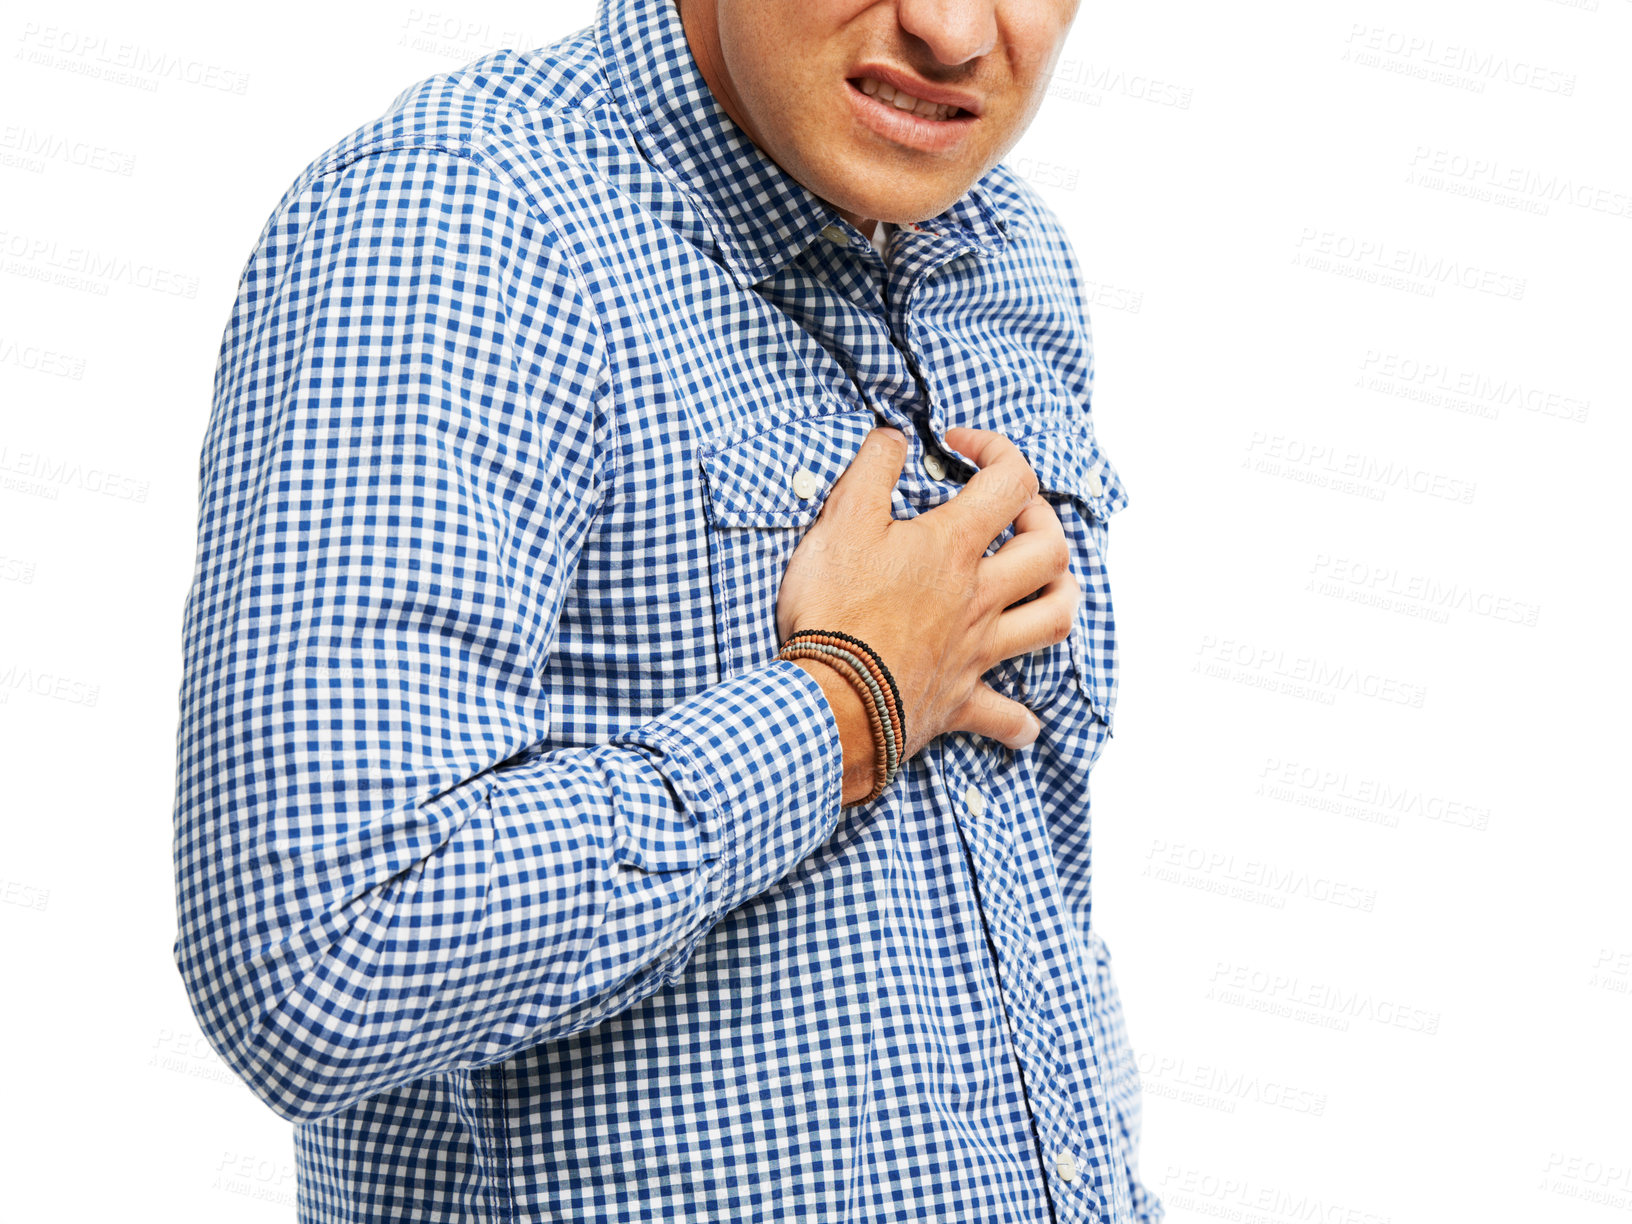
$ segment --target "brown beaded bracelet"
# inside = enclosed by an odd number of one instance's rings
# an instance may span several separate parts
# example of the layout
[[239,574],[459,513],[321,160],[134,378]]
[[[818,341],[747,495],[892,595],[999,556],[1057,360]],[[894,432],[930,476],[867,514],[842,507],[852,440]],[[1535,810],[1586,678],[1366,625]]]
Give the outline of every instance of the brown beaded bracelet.
[[898,759],[905,755],[904,725],[892,678],[874,653],[870,652],[864,655],[846,644],[846,640],[831,633],[812,631],[802,631],[789,640],[809,644],[820,644],[865,666],[877,690],[872,696],[882,701],[887,715],[884,721],[891,732],[890,745]]
[[906,740],[904,711],[893,676],[875,651],[860,639],[837,631],[801,630],[789,636],[778,653],[778,659],[814,658],[835,667],[861,695],[868,717],[875,749],[875,785],[859,803],[871,802],[886,790],[904,764]]
[[863,703],[867,713],[875,754],[875,780],[873,788],[859,802],[869,802],[883,792],[889,781],[886,745],[886,734],[876,705],[857,676],[852,674],[855,664],[843,661],[814,648],[792,645],[785,648],[777,657],[788,660],[807,658],[817,659],[832,666],[863,694]]
[[[860,639],[838,631],[825,631],[825,635],[857,647],[867,655],[884,675],[896,708],[901,711],[902,717],[899,724],[903,730],[902,744],[905,745],[904,728],[904,712],[893,676],[873,648]],[[797,637],[813,631],[800,631],[790,636]]]
[[869,719],[876,712],[881,741],[877,746],[886,764],[885,777],[893,778],[900,756],[893,723],[888,712],[889,701],[881,684],[860,655],[847,649],[806,639],[801,640],[786,647],[792,657],[817,657],[841,667],[852,681],[852,687],[860,687],[869,706]]
[[847,655],[865,665],[879,691],[873,696],[882,703],[888,714],[886,722],[893,725],[895,732],[893,739],[898,763],[904,763],[906,744],[904,709],[893,676],[875,651],[861,640],[850,635],[836,631],[800,630],[789,636],[788,644],[799,642],[823,645],[834,651]]

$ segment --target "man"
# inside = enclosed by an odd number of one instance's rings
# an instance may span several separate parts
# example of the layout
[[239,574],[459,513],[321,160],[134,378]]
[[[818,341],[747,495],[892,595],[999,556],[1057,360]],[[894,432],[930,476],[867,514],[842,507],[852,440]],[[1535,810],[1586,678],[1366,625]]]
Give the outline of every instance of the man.
[[[1075,6],[1060,0],[604,0],[596,25],[547,49],[497,53],[416,86],[298,177],[260,235],[225,335],[201,466],[199,564],[187,604],[177,806],[178,962],[202,1028],[225,1060],[295,1131],[302,1221],[768,1219],[1155,1222],[1163,1210],[1138,1179],[1139,1091],[1106,949],[1090,919],[1089,773],[1110,730],[1117,670],[1104,555],[1108,520],[1127,500],[1090,420],[1091,344],[1070,244],[1041,200],[998,163],[1034,113]],[[848,632],[875,649],[898,683],[908,742],[898,777],[867,802],[876,760],[862,697],[836,665],[775,657],[800,628]]]

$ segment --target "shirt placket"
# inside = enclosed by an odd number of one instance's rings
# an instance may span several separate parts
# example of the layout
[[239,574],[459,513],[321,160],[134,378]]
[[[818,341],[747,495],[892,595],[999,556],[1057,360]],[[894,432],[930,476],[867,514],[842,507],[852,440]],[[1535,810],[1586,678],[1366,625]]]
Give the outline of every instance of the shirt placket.
[[1094,1086],[1083,1083],[1061,1052],[1069,1047],[1059,1030],[1054,995],[1040,972],[1039,928],[1027,909],[1028,883],[1020,868],[1010,824],[1012,803],[1010,773],[995,768],[995,755],[964,733],[942,739],[936,761],[952,797],[956,822],[974,873],[978,900],[993,954],[994,969],[1022,1073],[1040,1152],[1042,1170],[1058,1224],[1110,1224],[1101,1197],[1111,1189],[1106,1174],[1108,1158],[1082,1123],[1092,1116],[1084,1097]]
[[[1109,1154],[1098,1149],[1091,1128],[1093,1083],[1085,1083],[1063,1052],[1071,1047],[1060,1030],[1055,995],[1042,974],[1038,927],[1028,910],[1029,885],[1022,873],[1009,820],[1013,801],[1003,796],[1015,755],[1000,745],[961,734],[943,736],[937,761],[954,797],[957,825],[971,868],[992,954],[993,968],[1031,1113],[1041,1168],[1056,1224],[1110,1224],[1104,1200],[1115,1195],[1108,1171]],[[910,446],[898,493],[911,512],[947,499],[937,488],[953,468],[943,440],[949,417],[920,373],[921,356],[910,343],[913,294],[940,268],[975,249],[964,237],[919,226],[904,226],[895,240],[884,295],[884,316],[894,347],[875,368],[862,367],[857,391],[883,421],[906,431]],[[825,254],[837,265],[848,259],[863,264],[871,254],[860,239],[839,241],[846,231],[822,235],[837,249]],[[1005,659],[985,677],[998,692],[1014,697],[1019,663]],[[903,362],[916,388],[910,399],[884,389],[901,386]],[[1007,532],[992,543],[994,551],[1007,539]]]
[[[1029,889],[1018,862],[1002,791],[1013,756],[999,746],[986,748],[964,734],[943,739],[941,770],[953,794],[956,820],[974,872],[980,906],[994,956],[994,969],[1026,1087],[1044,1177],[1058,1224],[1100,1224],[1104,1220],[1094,1172],[1105,1167],[1105,1154],[1094,1151],[1091,1136],[1082,1129],[1082,1092],[1092,1092],[1092,1085],[1080,1084],[1060,1052],[1064,1049],[1051,992],[1040,973],[1037,927],[1025,904]],[[915,293],[938,269],[975,248],[958,235],[907,225],[896,238],[886,297],[886,317],[897,348],[919,387],[915,413],[902,424],[917,434],[908,465],[916,458],[922,473],[905,476],[941,482],[950,470],[944,443],[947,415],[920,374],[920,356],[911,343],[911,311]],[[997,665],[989,679],[998,691],[1013,694],[1013,660]]]

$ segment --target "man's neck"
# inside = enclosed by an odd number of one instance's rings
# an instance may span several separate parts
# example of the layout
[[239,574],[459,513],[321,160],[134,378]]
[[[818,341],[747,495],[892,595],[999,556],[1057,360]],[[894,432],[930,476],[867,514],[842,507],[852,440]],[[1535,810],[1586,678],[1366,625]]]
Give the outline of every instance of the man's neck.
[[852,213],[842,210],[838,210],[841,217],[852,225],[865,237],[870,241],[874,238],[876,228],[879,223],[875,219],[864,218]]
[[[732,121],[757,145],[764,147],[749,122],[740,101],[729,87],[729,79],[719,62],[718,35],[713,0],[675,0],[690,51],[705,83]],[[878,222],[840,209],[840,215],[871,241]]]

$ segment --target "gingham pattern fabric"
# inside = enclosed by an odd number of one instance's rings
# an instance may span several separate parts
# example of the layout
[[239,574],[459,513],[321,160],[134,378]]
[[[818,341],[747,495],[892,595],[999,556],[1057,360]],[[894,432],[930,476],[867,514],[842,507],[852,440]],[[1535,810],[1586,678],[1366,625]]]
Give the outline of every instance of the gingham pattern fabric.
[[[1140,1091],[1105,944],[1091,921],[1089,774],[1111,730],[1117,647],[1104,562],[1107,522],[1127,497],[1091,423],[1092,347],[1074,256],[1054,216],[1020,180],[999,166],[942,216],[894,232],[881,253],[745,141],[705,89],[668,0],[606,0],[595,25],[549,48],[499,52],[420,83],[300,174],[256,241],[225,333],[201,464],[197,565],[186,605],[176,793],[177,962],[204,1033],[236,1073],[295,1130],[301,1221],[910,1220],[1118,1224],[1162,1218],[1138,1174]],[[1068,640],[992,669],[988,681],[1036,710],[1044,733],[1019,753],[966,733],[938,737],[875,802],[841,809],[841,743],[819,684],[775,651],[779,576],[869,428],[896,424],[912,445],[892,512],[906,519],[951,499],[975,468],[944,443],[954,424],[998,429],[1017,440],[1065,525],[1085,597]]]

